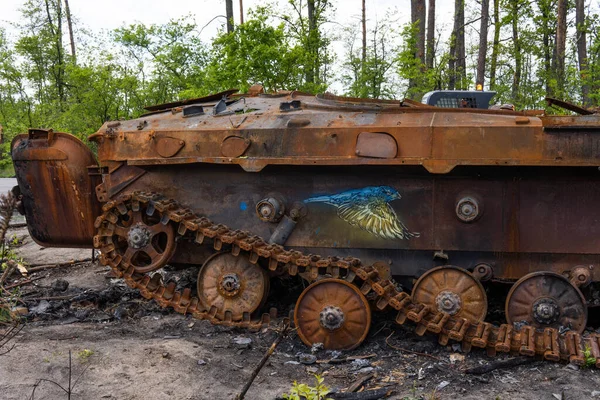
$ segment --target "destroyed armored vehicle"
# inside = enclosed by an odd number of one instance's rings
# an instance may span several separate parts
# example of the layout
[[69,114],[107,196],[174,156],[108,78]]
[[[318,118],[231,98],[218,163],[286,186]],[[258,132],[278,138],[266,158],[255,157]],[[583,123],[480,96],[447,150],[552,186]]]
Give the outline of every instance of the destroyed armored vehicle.
[[[440,108],[409,101],[384,101],[298,93],[235,95],[232,90],[203,98],[149,107],[148,113],[134,120],[108,122],[87,139],[97,146],[97,158],[86,145],[70,134],[34,129],[14,139],[11,150],[30,235],[42,246],[97,248],[100,260],[144,296],[181,313],[227,325],[256,329],[287,310],[263,310],[273,280],[302,279],[308,284],[295,303],[294,320],[298,334],[305,344],[322,343],[329,349],[353,349],[361,343],[369,331],[372,312],[387,311],[398,324],[410,324],[418,334],[436,334],[441,344],[457,340],[467,352],[472,346],[485,348],[490,355],[505,352],[583,363],[588,353],[600,360],[598,334],[585,335],[588,307],[598,305],[593,293],[600,276],[600,116],[576,109],[589,115],[552,116],[536,110],[522,112],[468,108]],[[182,287],[164,278],[161,268],[167,265],[200,267],[196,287]],[[486,321],[489,299],[505,304],[506,323],[498,326]],[[489,289],[498,285],[506,288],[504,295]]]

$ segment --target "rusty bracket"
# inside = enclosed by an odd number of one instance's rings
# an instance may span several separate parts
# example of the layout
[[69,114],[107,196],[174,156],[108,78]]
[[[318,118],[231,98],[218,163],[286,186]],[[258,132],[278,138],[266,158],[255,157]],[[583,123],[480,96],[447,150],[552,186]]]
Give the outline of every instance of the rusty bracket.
[[54,131],[51,129],[38,129],[30,128],[28,131],[28,135],[30,140],[37,139],[47,139],[47,140],[50,145],[53,141],[55,136]]

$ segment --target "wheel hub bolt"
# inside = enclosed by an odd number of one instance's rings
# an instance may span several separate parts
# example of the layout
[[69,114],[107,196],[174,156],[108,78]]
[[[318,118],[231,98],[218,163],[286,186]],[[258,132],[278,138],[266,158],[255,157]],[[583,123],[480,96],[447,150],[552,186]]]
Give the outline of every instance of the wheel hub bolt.
[[231,273],[223,275],[220,281],[220,285],[221,293],[226,296],[231,297],[235,296],[239,291],[241,286],[239,278],[236,273]]
[[467,196],[460,199],[457,204],[455,212],[457,216],[461,221],[466,222],[472,222],[478,218],[480,214],[480,207],[478,202],[475,198]]
[[440,312],[444,312],[449,314],[454,315],[460,311],[462,303],[460,297],[456,294],[450,291],[442,291],[437,295],[436,300],[436,304]]
[[461,209],[462,214],[468,217],[474,212],[474,208],[472,204],[464,204],[462,207],[462,211]]
[[273,197],[269,197],[258,202],[256,206],[256,212],[260,220],[264,222],[277,222],[282,217],[285,210],[284,202]]
[[327,306],[323,308],[320,314],[320,323],[323,328],[330,330],[335,330],[339,328],[343,325],[345,318],[343,311],[339,307],[333,306]]
[[557,321],[560,315],[560,309],[557,302],[551,298],[543,298],[536,301],[533,306],[533,316],[538,323],[549,325]]
[[137,249],[143,248],[149,243],[151,235],[147,228],[143,224],[138,223],[138,224],[134,226],[129,230],[128,235],[128,243],[130,247]]

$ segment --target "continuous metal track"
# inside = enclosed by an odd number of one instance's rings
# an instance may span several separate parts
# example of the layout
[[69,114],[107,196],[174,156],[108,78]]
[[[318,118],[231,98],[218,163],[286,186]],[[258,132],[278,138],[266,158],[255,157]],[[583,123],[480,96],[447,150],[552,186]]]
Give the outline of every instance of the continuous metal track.
[[177,234],[182,237],[186,236],[200,244],[207,239],[212,239],[215,250],[220,250],[224,244],[230,245],[232,254],[238,257],[243,250],[253,264],[259,261],[270,270],[293,275],[300,273],[311,282],[322,276],[343,279],[356,285],[364,295],[376,292],[374,303],[378,310],[393,309],[397,311],[395,322],[402,325],[409,321],[413,321],[415,332],[420,336],[428,332],[438,335],[439,343],[445,346],[450,339],[462,343],[463,351],[470,351],[471,347],[485,348],[490,356],[500,353],[514,353],[526,356],[542,356],[545,360],[555,361],[566,360],[583,366],[590,357],[596,358],[595,366],[600,368],[600,334],[591,334],[584,336],[572,331],[562,333],[552,327],[539,331],[530,326],[523,326],[518,330],[511,325],[503,324],[498,327],[486,322],[475,323],[440,312],[422,304],[414,303],[407,293],[399,291],[391,281],[381,278],[376,268],[362,263],[358,258],[323,257],[286,249],[279,245],[269,244],[261,238],[248,232],[231,229],[221,224],[216,224],[180,206],[174,201],[153,193],[136,192],[104,204],[103,209],[104,213],[96,219],[97,234],[94,238],[94,246],[101,250],[100,262],[111,267],[117,277],[123,277],[129,286],[139,289],[144,298],[156,300],[163,307],[171,307],[177,312],[208,320],[214,324],[259,329],[278,314],[274,309],[257,319],[252,319],[250,313],[244,313],[242,320],[233,320],[227,311],[223,318],[217,318],[215,308],[205,310],[189,288],[177,292],[175,282],[164,284],[160,274],[149,275],[136,272],[133,266],[127,264],[116,251],[112,238],[118,218],[131,210],[137,212],[144,207],[151,214],[157,210],[161,216],[161,223],[172,223],[177,225]]

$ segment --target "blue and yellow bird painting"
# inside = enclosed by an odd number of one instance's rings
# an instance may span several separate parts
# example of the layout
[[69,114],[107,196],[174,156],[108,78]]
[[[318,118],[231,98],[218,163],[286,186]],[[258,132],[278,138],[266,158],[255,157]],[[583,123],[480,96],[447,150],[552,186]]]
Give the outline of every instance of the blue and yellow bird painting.
[[303,201],[307,203],[323,203],[335,206],[339,217],[351,225],[356,226],[379,237],[387,239],[409,239],[420,235],[416,232],[411,232],[399,218],[389,203],[402,197],[397,190],[389,186],[376,186],[350,190],[338,194],[312,197]]

